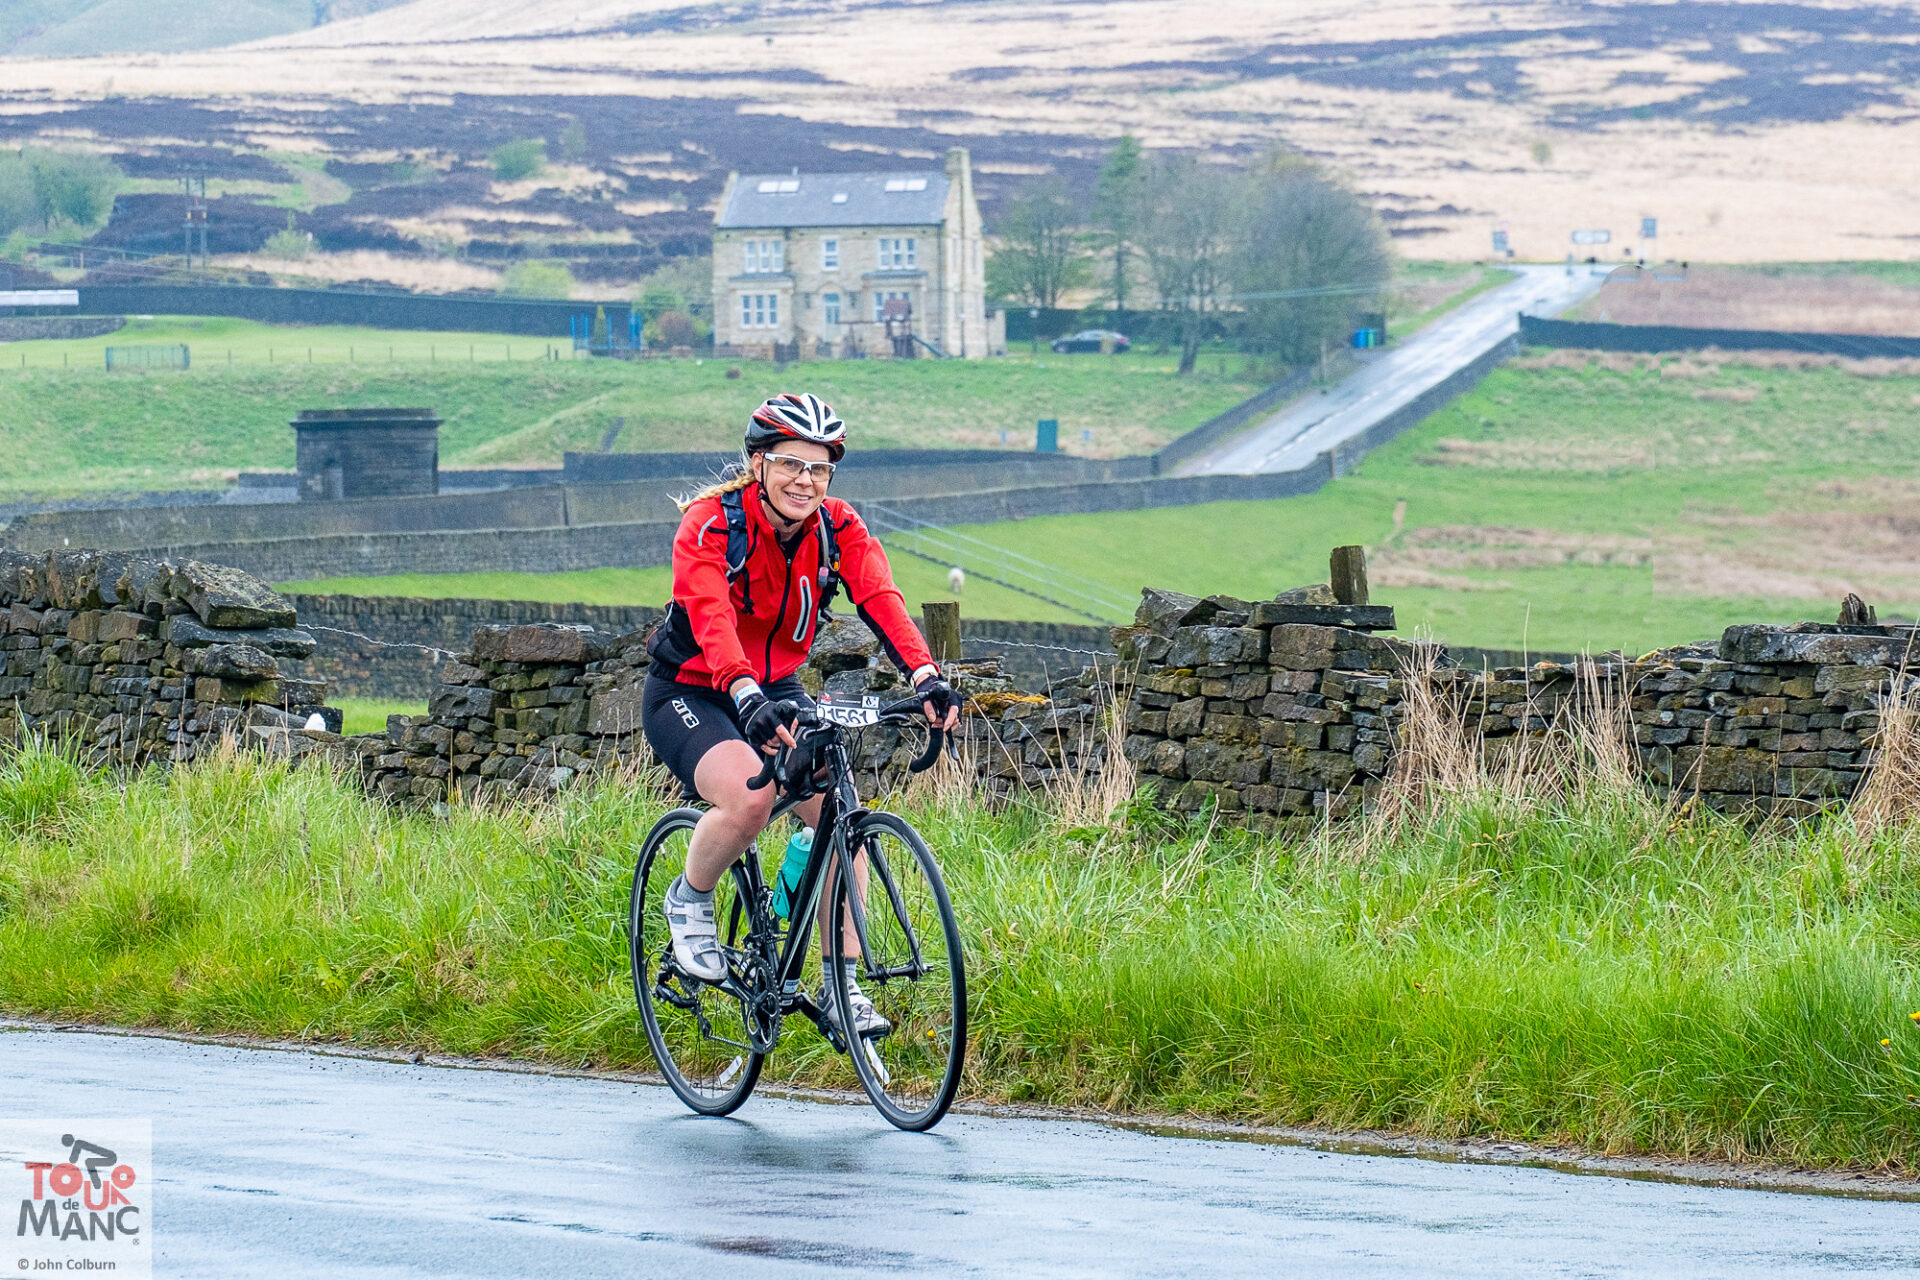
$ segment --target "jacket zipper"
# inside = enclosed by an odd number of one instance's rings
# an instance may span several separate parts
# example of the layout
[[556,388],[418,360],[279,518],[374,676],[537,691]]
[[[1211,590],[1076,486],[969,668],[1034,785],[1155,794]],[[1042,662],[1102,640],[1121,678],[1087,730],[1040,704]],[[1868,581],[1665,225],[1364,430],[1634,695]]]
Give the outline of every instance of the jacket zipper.
[[775,544],[782,550],[786,563],[786,575],[781,597],[781,604],[773,624],[767,635],[761,680],[771,681],[771,652],[775,639],[780,635],[792,586],[794,552],[787,551],[776,537]]

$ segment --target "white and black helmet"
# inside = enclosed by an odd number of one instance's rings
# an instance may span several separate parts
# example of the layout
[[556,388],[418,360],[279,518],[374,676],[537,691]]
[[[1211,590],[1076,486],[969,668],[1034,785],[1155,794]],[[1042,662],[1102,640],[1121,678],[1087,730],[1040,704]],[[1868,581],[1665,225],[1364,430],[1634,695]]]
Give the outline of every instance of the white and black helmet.
[[845,452],[846,424],[826,403],[810,393],[782,393],[764,402],[752,416],[745,437],[745,448],[750,453],[760,452],[787,440],[804,441],[827,446],[832,462],[837,464]]

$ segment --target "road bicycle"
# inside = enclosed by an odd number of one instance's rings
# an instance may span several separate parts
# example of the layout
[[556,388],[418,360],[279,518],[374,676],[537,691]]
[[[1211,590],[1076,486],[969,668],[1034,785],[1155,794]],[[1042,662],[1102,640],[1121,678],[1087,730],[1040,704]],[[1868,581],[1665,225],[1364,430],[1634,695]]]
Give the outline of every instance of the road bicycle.
[[[705,810],[692,804],[671,810],[654,825],[639,850],[630,899],[628,938],[636,1000],[654,1056],[669,1086],[694,1112],[728,1115],[748,1099],[791,1014],[802,1014],[838,1052],[847,1054],[872,1104],[894,1125],[914,1132],[929,1129],[945,1115],[956,1094],[966,1045],[966,988],[960,935],[944,880],[926,841],[898,815],[862,806],[855,786],[846,730],[873,726],[927,724],[917,696],[883,706],[877,697],[837,698],[827,694],[794,725],[795,745],[773,755],[750,787],[778,784],[775,820],[812,795],[824,795],[814,840],[784,924],[773,912],[774,898],[755,846],[722,877],[715,894],[716,922],[728,973],[711,985],[688,976],[676,965],[662,902],[668,887],[684,869],[690,835]],[[880,1036],[860,1037],[822,1010],[802,986],[817,905],[832,881],[827,968],[836,1010],[847,1010],[844,958],[855,958],[860,986],[892,1027]],[[908,767],[917,774],[932,765],[942,749],[944,732],[933,724],[926,748]]]

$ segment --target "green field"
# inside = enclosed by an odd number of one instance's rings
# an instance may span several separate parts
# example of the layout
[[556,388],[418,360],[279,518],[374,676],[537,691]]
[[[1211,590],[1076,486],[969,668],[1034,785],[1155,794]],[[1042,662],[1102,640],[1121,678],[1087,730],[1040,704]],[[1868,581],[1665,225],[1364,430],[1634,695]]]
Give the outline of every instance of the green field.
[[[287,422],[300,409],[370,405],[426,405],[442,415],[442,466],[558,465],[565,450],[595,451],[617,419],[626,422],[615,447],[624,451],[736,448],[746,416],[760,399],[779,390],[804,387],[825,396],[848,420],[858,446],[1032,448],[1036,419],[1057,418],[1065,451],[1109,457],[1152,449],[1247,397],[1262,385],[1243,357],[1213,358],[1192,378],[1174,377],[1171,357],[1025,357],[979,362],[822,361],[788,369],[753,362],[545,360],[546,340],[483,335],[265,326],[242,321],[176,319],[136,323],[104,340],[5,344],[0,355],[0,492],[60,494],[102,489],[214,487],[239,470],[292,468],[294,443]],[[190,371],[105,373],[101,351],[108,344],[183,342],[194,352]]]
[[[1712,636],[1733,622],[1832,617],[1841,591],[1856,590],[1886,614],[1920,614],[1920,534],[1910,514],[1920,503],[1920,378],[1895,366],[1776,368],[1754,363],[1618,358],[1603,362],[1565,353],[1501,368],[1475,390],[1366,460],[1360,471],[1307,498],[1028,520],[965,532],[1131,594],[1146,584],[1255,598],[1324,578],[1328,547],[1353,541],[1369,546],[1377,599],[1397,606],[1403,633],[1420,628],[1452,643],[1546,650],[1644,649]],[[664,569],[575,574],[357,580],[337,587],[369,594],[504,595],[560,600],[661,603],[668,587]],[[1025,596],[997,590],[975,578],[961,601],[972,616],[1083,620]],[[912,600],[948,597],[939,567],[895,554],[901,582]],[[1393,511],[1405,500],[1405,524],[1396,534]]]
[[[1496,791],[1452,795],[1390,834],[1355,825],[1283,840],[1176,822],[1136,804],[1091,827],[1060,818],[1045,799],[994,812],[968,798],[908,809],[941,858],[962,928],[972,1007],[966,1097],[1454,1136],[1487,1135],[1598,1148],[1913,1173],[1920,1150],[1910,1099],[1920,1088],[1920,990],[1912,966],[1920,889],[1920,836],[1908,829],[1859,834],[1844,820],[1753,834],[1711,816],[1685,819],[1637,794],[1592,785],[1558,802]],[[121,778],[87,775],[38,747],[0,761],[0,1011],[52,1019],[377,1045],[624,1069],[650,1065],[628,975],[624,922],[633,848],[669,800],[635,784],[598,785],[546,806],[409,816],[364,798],[326,771],[238,757]],[[766,1067],[770,1081],[852,1087],[844,1065],[808,1027],[792,1026]]]

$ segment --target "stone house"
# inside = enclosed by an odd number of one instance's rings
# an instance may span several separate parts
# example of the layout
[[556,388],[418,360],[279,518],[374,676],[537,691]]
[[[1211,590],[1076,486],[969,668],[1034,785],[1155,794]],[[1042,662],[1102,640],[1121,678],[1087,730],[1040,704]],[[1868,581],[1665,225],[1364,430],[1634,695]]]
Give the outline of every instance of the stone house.
[[1004,314],[986,309],[981,214],[973,192],[968,151],[950,149],[944,171],[729,175],[713,231],[715,347],[751,357],[802,358],[906,354],[978,358],[1004,351]]

